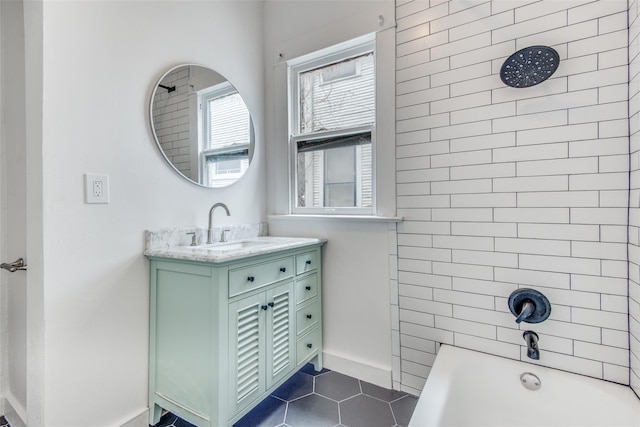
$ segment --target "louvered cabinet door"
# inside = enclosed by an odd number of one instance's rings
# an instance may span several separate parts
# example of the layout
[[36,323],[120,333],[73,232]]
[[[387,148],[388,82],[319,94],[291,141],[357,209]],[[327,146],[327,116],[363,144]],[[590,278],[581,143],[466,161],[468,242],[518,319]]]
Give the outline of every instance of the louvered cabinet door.
[[258,398],[265,389],[265,379],[263,362],[265,351],[265,313],[268,307],[265,303],[265,294],[261,293],[238,301],[229,305],[229,324],[230,328],[229,343],[229,365],[230,369],[229,382],[229,405],[230,413],[234,414],[241,410]]
[[295,298],[293,292],[293,282],[289,282],[266,292],[267,309],[266,346],[266,367],[267,389],[291,372],[295,363]]

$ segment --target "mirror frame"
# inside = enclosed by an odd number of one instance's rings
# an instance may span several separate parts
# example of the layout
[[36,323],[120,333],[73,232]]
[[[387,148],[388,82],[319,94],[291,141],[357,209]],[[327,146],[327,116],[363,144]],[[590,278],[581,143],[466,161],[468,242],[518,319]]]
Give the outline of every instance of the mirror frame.
[[[216,186],[209,186],[192,179],[179,170],[169,158],[165,152],[160,142],[155,128],[154,119],[154,100],[159,89],[165,89],[160,86],[167,75],[179,68],[186,67],[201,67],[219,75],[220,77],[224,78],[229,85],[234,88],[246,106],[244,99],[235,86],[231,81],[221,74],[207,66],[195,63],[182,63],[171,67],[164,72],[155,82],[149,101],[149,119],[150,129],[157,147],[165,161],[180,177],[189,182],[203,188],[211,189],[226,188],[238,182],[246,173],[246,171],[234,181],[226,185]],[[249,115],[250,125],[250,139],[248,156],[249,164],[248,168],[250,167],[255,149],[255,132],[252,115],[247,105]],[[200,157],[200,153],[198,153],[198,160]]]

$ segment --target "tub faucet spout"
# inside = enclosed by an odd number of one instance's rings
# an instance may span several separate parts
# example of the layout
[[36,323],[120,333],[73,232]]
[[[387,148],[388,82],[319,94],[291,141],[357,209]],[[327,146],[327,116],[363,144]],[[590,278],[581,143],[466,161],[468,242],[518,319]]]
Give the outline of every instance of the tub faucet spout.
[[[208,236],[206,244],[212,244],[213,242],[213,235],[212,218],[214,210],[218,207],[222,207],[225,211],[227,216],[231,216],[229,210],[225,204],[223,203],[215,203],[211,208],[209,212],[208,232],[207,236]],[[222,236],[224,239],[224,232],[223,230]]]
[[538,343],[538,336],[535,332],[531,331],[526,331],[523,333],[523,337],[527,345],[527,356],[532,359],[539,360],[540,357]]

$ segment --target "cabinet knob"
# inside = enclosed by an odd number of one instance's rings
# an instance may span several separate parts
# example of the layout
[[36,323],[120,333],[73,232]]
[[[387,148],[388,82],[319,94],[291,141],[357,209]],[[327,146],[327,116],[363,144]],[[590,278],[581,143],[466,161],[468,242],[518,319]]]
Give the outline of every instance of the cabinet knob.
[[311,289],[311,286],[307,286],[304,288],[308,291],[312,290]]
[[309,343],[305,346],[310,349],[313,347],[311,343]]
[[311,260],[306,260],[306,265],[311,265]]
[[286,268],[284,267],[280,267],[280,272],[284,272],[282,273],[286,272]]
[[307,319],[311,319],[312,317],[312,315],[310,314],[308,314],[306,315]]
[[250,276],[246,279],[250,282],[254,282],[255,279],[254,276]]
[[273,302],[269,302],[268,305],[270,307],[274,307],[275,303]]
[[268,306],[267,308],[267,305],[261,305],[261,309],[263,310],[267,310]]

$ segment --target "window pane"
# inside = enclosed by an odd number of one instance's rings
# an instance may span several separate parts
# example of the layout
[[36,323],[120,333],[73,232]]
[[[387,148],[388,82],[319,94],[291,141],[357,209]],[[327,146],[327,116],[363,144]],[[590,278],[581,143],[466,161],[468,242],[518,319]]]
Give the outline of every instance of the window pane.
[[353,183],[355,178],[355,146],[350,146],[333,149],[328,149],[325,153],[325,184],[335,184],[343,182],[349,182]]
[[371,133],[356,135],[350,135],[317,141],[298,141],[297,170],[297,207],[372,207],[372,174]]
[[324,166],[325,167],[324,186],[324,206],[331,207],[356,207],[355,166],[355,156],[356,146],[350,146],[326,150]]
[[232,94],[212,99],[208,101],[209,109],[209,129],[210,135],[208,148],[217,148],[231,145],[242,144],[248,145],[250,141],[250,119],[249,112],[244,102],[238,93]]
[[374,77],[374,60],[372,52],[361,56],[351,58],[299,74],[300,114],[300,134],[328,130],[337,130],[373,124],[375,119],[374,98],[375,94]]
[[207,185],[215,187],[229,185],[241,177],[244,172],[248,168],[249,162],[248,158],[235,158],[223,159],[225,158],[211,161],[207,161],[205,165],[206,169]]
[[355,187],[354,183],[343,183],[339,184],[325,184],[325,207],[355,207]]
[[236,174],[241,172],[241,160],[236,160],[219,161],[213,164],[215,167],[215,171],[217,175],[236,173]]

